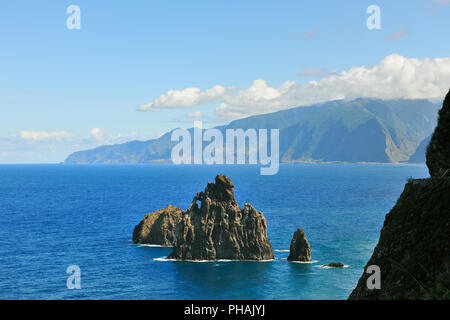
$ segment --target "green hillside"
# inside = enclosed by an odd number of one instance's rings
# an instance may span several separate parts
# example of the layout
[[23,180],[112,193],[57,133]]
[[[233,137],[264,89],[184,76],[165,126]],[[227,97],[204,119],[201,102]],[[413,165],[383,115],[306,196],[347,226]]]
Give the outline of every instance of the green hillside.
[[[216,127],[221,130],[241,128],[245,130],[251,128],[280,129],[280,161],[285,162],[297,162],[301,161],[326,162],[338,161],[353,162],[383,162],[388,163],[407,162],[425,138],[429,137],[436,125],[437,111],[441,105],[424,100],[396,100],[358,99],[351,101],[335,101],[307,107],[299,107],[268,114],[254,116],[234,121],[225,126]],[[163,161],[170,161],[170,153],[174,143],[170,141],[171,133],[167,133],[160,138],[146,141],[134,141],[122,144],[98,147],[90,150],[72,153],[64,163],[149,163]]]

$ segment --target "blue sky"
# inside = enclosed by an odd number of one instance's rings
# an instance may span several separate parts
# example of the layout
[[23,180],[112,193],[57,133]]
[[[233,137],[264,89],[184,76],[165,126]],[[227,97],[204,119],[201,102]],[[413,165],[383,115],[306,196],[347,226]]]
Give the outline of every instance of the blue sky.
[[[206,126],[214,126],[241,117],[338,97],[350,98],[367,94],[382,98],[439,98],[450,85],[450,71],[446,60],[423,60],[450,57],[448,34],[450,27],[450,1],[443,0],[405,1],[181,1],[19,1],[0,2],[0,163],[62,162],[69,152],[102,144],[152,138],[172,128],[192,126],[193,116],[203,120]],[[440,84],[417,96],[406,89],[382,95],[383,87],[375,93],[367,93],[365,87],[352,88],[346,78],[358,76],[350,68],[359,67],[377,82],[387,72],[400,73],[392,65],[406,65],[401,70],[403,78],[395,83],[408,83],[407,72],[433,75],[442,72],[430,81]],[[81,30],[70,30],[66,28],[67,8],[72,3],[81,8]],[[373,3],[381,8],[381,30],[368,30],[366,8]],[[310,81],[320,82],[321,91],[311,90]],[[331,96],[322,93],[330,91],[329,86],[340,89]],[[202,94],[215,86],[220,86],[219,92]],[[197,88],[195,92],[186,92],[185,88]],[[174,102],[170,90],[174,90],[177,98]],[[343,76],[341,72],[350,72],[350,76]]]

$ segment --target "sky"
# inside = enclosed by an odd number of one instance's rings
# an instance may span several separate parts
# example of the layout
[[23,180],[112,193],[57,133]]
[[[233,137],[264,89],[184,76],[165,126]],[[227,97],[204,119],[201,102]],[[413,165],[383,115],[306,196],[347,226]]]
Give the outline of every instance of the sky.
[[[176,127],[193,127],[193,120],[203,120],[203,127],[210,127],[248,116],[331,100],[370,97],[385,99],[406,98],[442,99],[450,86],[450,43],[447,38],[450,27],[450,0],[396,1],[359,0],[333,1],[252,1],[170,1],[86,1],[82,0],[26,1],[0,1],[0,163],[48,163],[61,162],[72,152],[91,148],[100,145],[155,138]],[[371,4],[380,8],[380,29],[368,29],[367,22],[374,12],[366,12]],[[73,14],[66,9],[75,4],[80,10],[80,29],[68,29],[67,22]]]

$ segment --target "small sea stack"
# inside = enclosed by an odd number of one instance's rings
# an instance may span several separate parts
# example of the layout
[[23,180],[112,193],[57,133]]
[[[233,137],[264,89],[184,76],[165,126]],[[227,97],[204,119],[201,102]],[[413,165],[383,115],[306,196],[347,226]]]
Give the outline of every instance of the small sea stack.
[[290,253],[287,260],[293,262],[311,262],[311,248],[305,233],[302,228],[298,228],[294,234],[290,246]]
[[165,208],[145,215],[141,222],[134,228],[133,235],[133,242],[137,244],[151,244],[165,246],[172,246],[176,245],[178,236],[177,235],[177,225],[180,223],[185,212],[181,209],[171,205],[169,205]]

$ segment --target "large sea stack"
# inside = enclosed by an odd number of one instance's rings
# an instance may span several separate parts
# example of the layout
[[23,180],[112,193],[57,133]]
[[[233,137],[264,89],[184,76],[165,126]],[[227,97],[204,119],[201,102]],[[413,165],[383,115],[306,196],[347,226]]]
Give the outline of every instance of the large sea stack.
[[204,192],[197,193],[182,219],[181,223],[177,225],[179,237],[169,258],[181,260],[217,260],[221,259],[238,260],[266,260],[273,259],[273,251],[267,235],[267,226],[265,216],[249,204],[245,204],[243,209],[239,207],[234,197],[234,188],[229,178],[223,175],[217,175],[214,183],[208,183]]
[[234,187],[229,178],[223,175],[217,175],[214,183],[208,183],[204,192],[197,193],[188,209],[185,211],[177,207],[169,206],[164,209],[148,214],[144,218],[135,228],[133,234],[133,242],[138,243],[144,243],[173,246],[173,251],[168,258],[180,260],[218,260],[222,259],[237,260],[268,260],[273,259],[273,250],[267,235],[267,226],[265,216],[249,204],[245,204],[243,209],[239,207],[234,197]]
[[381,273],[381,280],[380,289],[368,289],[367,282],[368,278],[371,274],[364,273],[349,298],[354,299],[450,299],[450,177],[449,172],[450,164],[450,91],[445,99],[443,107],[439,113],[438,125],[427,150],[427,163],[431,177],[427,179],[409,180],[402,194],[394,207],[386,217],[379,241],[372,255],[365,268],[374,265],[379,266]]
[[290,253],[287,260],[293,262],[311,262],[311,249],[305,233],[302,228],[298,228],[298,230],[294,234],[290,246]]

